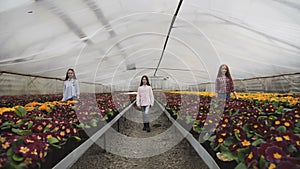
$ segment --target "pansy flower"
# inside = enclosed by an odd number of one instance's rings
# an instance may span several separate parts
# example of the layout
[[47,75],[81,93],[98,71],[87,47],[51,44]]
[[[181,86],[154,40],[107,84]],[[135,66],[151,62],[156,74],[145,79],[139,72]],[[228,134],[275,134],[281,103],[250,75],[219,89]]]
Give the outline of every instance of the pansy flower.
[[266,159],[271,162],[277,161],[284,157],[286,157],[286,155],[285,151],[283,151],[280,147],[276,146],[268,146],[270,147],[266,148],[265,155],[266,155]]

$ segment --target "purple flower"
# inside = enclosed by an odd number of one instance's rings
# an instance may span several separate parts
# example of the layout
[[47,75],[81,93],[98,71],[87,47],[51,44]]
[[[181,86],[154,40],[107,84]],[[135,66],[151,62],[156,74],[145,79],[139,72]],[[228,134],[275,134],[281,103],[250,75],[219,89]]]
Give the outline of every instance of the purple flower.
[[286,154],[280,147],[276,146],[271,146],[267,148],[266,149],[266,159],[271,162],[278,161],[284,157],[286,157]]

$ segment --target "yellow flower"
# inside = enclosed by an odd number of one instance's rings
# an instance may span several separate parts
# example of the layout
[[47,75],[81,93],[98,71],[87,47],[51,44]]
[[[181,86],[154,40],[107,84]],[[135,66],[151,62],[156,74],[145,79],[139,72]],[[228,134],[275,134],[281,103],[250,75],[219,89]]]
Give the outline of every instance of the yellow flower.
[[253,157],[253,153],[251,152],[248,156],[247,158],[251,160]]
[[3,143],[7,140],[6,139],[5,137],[1,137],[0,135],[0,142]]
[[11,146],[10,145],[8,142],[4,142],[6,143],[2,144],[2,148],[5,149],[6,149]]
[[290,140],[290,138],[287,134],[286,136],[283,136],[285,140]]
[[31,152],[31,154],[36,155],[38,155],[37,150],[35,148],[34,151]]
[[10,111],[14,111],[16,109],[14,108],[9,108],[4,107],[0,108],[0,115],[1,115],[5,112]]
[[30,150],[28,149],[30,148],[26,147],[21,146],[20,148],[20,152],[25,154],[26,153]]
[[32,164],[32,158],[26,158],[24,161],[25,164],[27,165]]
[[242,145],[246,147],[246,146],[250,146],[251,144],[252,143],[246,140],[245,139],[242,143]]
[[42,159],[44,155],[41,151],[39,154],[40,159],[41,157]]
[[279,159],[283,156],[282,155],[278,153],[274,153],[273,156],[275,159]]
[[279,119],[278,121],[277,119],[275,122],[276,125],[279,125],[280,123]]
[[284,124],[286,127],[290,127],[290,123],[288,122],[284,122]]
[[61,136],[65,136],[65,132],[63,131],[61,131],[60,134]]
[[277,166],[273,163],[272,162],[268,168],[269,169],[275,169],[276,167]]
[[275,137],[276,141],[283,141],[282,137]]

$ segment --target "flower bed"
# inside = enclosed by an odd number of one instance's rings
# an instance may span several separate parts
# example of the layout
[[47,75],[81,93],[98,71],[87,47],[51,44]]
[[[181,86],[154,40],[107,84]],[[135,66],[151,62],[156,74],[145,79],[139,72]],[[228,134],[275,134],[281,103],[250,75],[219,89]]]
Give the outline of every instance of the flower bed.
[[[0,150],[0,168],[50,168],[58,162],[66,155],[88,138],[87,134],[92,134],[102,127],[104,123],[109,121],[118,114],[118,112],[124,108],[131,102],[127,95],[115,94],[113,98],[111,94],[82,94],[80,101],[70,101],[66,102],[58,101],[51,101],[58,98],[56,94],[52,97],[49,95],[39,102],[32,102],[25,104],[12,107],[0,107],[0,141],[1,145]],[[9,101],[1,100],[1,103],[9,103],[9,105],[16,105],[10,98]],[[21,100],[24,104],[27,97],[18,100],[17,103]],[[2,97],[2,99],[7,99],[7,97]]]
[[[286,168],[300,167],[300,108],[299,95],[294,95],[288,94],[284,95],[276,94],[259,94],[239,93],[239,98],[243,98],[236,100],[231,99],[223,103],[213,97],[213,93],[194,93],[166,92],[165,94],[167,103],[166,108],[175,119],[181,119],[188,124],[192,122],[194,125],[191,131],[193,134],[198,133],[212,133],[203,144],[209,151],[219,164],[225,166],[233,163],[235,168]],[[196,134],[197,140],[199,135]]]

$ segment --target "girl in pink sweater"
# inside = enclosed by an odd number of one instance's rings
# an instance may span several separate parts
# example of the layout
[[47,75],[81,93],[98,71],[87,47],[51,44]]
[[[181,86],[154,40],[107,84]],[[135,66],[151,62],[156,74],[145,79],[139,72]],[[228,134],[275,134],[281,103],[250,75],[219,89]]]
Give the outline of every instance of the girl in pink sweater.
[[141,79],[140,85],[137,92],[136,101],[137,107],[142,110],[143,116],[143,121],[144,125],[143,130],[145,130],[148,132],[150,132],[149,118],[149,108],[153,106],[154,104],[154,99],[153,92],[151,87],[147,76],[145,74]]

